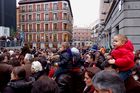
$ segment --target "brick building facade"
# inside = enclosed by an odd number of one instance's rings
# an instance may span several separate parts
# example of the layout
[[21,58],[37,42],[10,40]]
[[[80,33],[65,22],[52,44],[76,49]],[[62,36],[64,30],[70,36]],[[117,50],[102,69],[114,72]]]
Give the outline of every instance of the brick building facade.
[[92,45],[91,34],[91,29],[87,28],[75,27],[74,26],[73,33],[73,46],[80,47],[87,46],[91,46]]
[[19,3],[19,16],[20,20],[19,24],[20,30],[24,31],[24,39],[25,43],[31,44],[33,47],[44,48],[50,47],[54,47],[56,48],[60,46],[62,42],[71,42],[72,36],[73,17],[71,7],[69,0],[20,0]]

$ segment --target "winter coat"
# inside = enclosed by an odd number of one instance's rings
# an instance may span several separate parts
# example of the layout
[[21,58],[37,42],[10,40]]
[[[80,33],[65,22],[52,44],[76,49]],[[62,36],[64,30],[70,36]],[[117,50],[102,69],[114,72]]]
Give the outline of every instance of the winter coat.
[[2,93],[31,93],[31,91],[32,85],[35,80],[34,78],[30,78],[30,81],[27,81],[23,79],[19,80],[11,80],[7,85],[7,86]]
[[134,48],[131,42],[128,40],[125,44],[112,50],[111,55],[115,60],[115,64],[119,69],[121,71],[126,71],[132,69],[134,66],[134,53],[133,55]]
[[44,76],[44,71],[39,71],[37,72],[32,74],[31,77],[35,78],[35,80],[38,80],[43,74]]
[[127,80],[125,80],[126,93],[140,93],[140,82],[135,80],[134,79],[131,75]]
[[94,91],[95,89],[93,85],[89,86],[86,86],[83,92],[84,93],[94,93]]
[[62,68],[68,68],[72,67],[71,60],[72,62],[72,54],[69,49],[65,50],[60,53],[60,61],[55,63],[58,63],[58,66]]
[[0,63],[0,91],[2,91],[6,86],[9,81],[10,81],[10,77],[12,70],[13,67],[12,66],[5,63]]

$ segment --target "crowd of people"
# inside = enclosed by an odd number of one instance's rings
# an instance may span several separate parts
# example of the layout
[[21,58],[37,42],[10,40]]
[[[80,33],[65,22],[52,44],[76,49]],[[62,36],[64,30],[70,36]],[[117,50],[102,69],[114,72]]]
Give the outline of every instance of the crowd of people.
[[0,36],[0,46],[3,47],[11,47],[20,46],[22,42],[22,40],[18,39],[20,38],[10,36],[8,37],[4,36]]
[[75,47],[70,46],[69,42],[62,42],[60,49],[36,49],[35,47],[31,48],[26,43],[20,50],[16,49],[9,49],[1,48],[0,51],[0,93],[139,93],[140,91],[140,50],[135,51],[135,54],[133,45],[129,39],[123,35],[119,34],[113,37],[113,48],[108,54],[103,46],[99,49],[98,45],[93,45],[92,47],[84,49],[79,49]]

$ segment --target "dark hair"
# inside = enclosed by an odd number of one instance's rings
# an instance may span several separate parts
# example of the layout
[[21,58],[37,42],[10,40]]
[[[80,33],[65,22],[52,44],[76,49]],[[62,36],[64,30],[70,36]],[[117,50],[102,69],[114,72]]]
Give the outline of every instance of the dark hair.
[[90,59],[91,57],[94,61],[96,57],[94,53],[89,53]]
[[25,79],[26,75],[26,73],[25,69],[21,66],[16,66],[18,67],[14,67],[12,71],[15,76],[18,76],[19,79]]
[[4,55],[0,55],[0,61],[1,63],[4,59]]
[[86,71],[88,75],[90,78],[93,78],[94,75],[100,71],[101,71],[101,69],[97,67],[89,67],[85,69],[85,73]]
[[59,88],[57,84],[54,80],[50,79],[49,77],[44,75],[45,76],[41,76],[33,85],[33,89],[32,87],[31,93],[59,93]]
[[13,66],[13,67],[20,66],[20,62],[18,58],[13,58],[9,60],[9,64]]

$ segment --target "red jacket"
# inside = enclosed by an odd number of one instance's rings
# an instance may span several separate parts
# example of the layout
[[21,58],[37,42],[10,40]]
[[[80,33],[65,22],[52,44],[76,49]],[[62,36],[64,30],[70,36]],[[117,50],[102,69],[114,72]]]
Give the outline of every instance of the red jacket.
[[132,43],[130,43],[132,42],[128,40],[125,44],[112,50],[111,55],[115,60],[115,65],[118,66],[119,70],[122,71],[126,71],[134,67],[134,53],[133,55],[134,48]]

